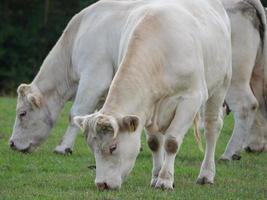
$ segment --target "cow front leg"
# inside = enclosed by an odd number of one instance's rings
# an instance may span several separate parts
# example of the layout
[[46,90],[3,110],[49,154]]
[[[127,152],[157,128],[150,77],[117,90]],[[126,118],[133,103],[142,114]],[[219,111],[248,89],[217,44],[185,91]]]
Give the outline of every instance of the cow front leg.
[[[94,77],[88,76],[86,73],[80,80],[77,93],[75,99],[74,103],[71,109],[70,118],[70,124],[62,140],[59,145],[55,148],[54,153],[66,154],[71,153],[72,151],[77,134],[79,132],[79,128],[74,124],[73,119],[75,116],[79,115],[79,116],[88,114],[92,113],[95,109],[101,98],[107,91],[111,82],[113,73],[111,66],[101,66],[100,69],[104,70],[104,72],[100,70],[100,71],[95,72]],[[106,73],[104,69],[107,69]]]
[[176,155],[182,143],[184,136],[190,127],[202,103],[202,95],[198,94],[200,95],[195,95],[187,98],[183,98],[183,99],[179,104],[176,110],[175,115],[170,125],[165,134],[164,147],[164,152],[165,152],[163,164],[158,177],[155,188],[169,189],[173,189],[174,181],[174,164]]
[[60,154],[72,154],[74,144],[76,137],[77,133],[78,135],[79,130],[76,125],[75,125],[71,123],[68,127],[66,132],[62,140],[59,145],[55,148],[54,152]]
[[221,158],[223,160],[240,160],[240,152],[242,151],[244,143],[248,136],[258,108],[258,103],[249,86],[242,88],[234,88],[232,85],[227,96],[227,103],[229,104],[230,108],[234,113],[235,123],[233,133],[229,141],[225,151]]
[[[78,116],[89,114],[93,112],[96,107],[97,104],[100,99],[101,95],[103,95],[103,90],[94,91],[94,90],[87,88],[83,88],[82,87],[81,92],[78,92],[70,113],[69,120],[69,125],[66,132],[61,141],[59,145],[55,148],[54,152],[56,153],[63,154],[70,154],[72,153],[76,137],[80,129],[74,124],[73,119],[74,117],[80,115]],[[93,91],[91,93],[87,92],[87,96],[85,92],[85,90],[89,90]]]
[[161,133],[149,133],[148,131],[147,136],[147,142],[150,149],[152,153],[153,161],[152,177],[151,182],[151,187],[155,187],[158,179],[158,176],[162,166],[164,157],[164,151],[163,147],[164,137]]

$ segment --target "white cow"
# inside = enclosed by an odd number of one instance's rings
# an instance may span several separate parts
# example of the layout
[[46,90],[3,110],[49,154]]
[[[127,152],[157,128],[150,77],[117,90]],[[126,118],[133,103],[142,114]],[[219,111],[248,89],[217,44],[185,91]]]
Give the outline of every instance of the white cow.
[[131,171],[140,148],[140,137],[144,126],[148,132],[148,142],[153,154],[153,169],[151,185],[157,188],[172,189],[174,178],[174,162],[176,154],[182,143],[184,136],[194,119],[202,104],[206,101],[205,120],[206,138],[207,142],[204,159],[197,182],[200,184],[213,183],[215,174],[215,167],[214,156],[216,144],[222,125],[219,119],[219,111],[224,100],[230,82],[232,69],[231,64],[231,45],[230,22],[221,2],[214,0],[171,0],[167,2],[163,0],[148,0],[129,12],[129,16],[124,26],[120,43],[118,62],[120,66],[111,84],[107,98],[102,109],[98,112],[82,117],[75,117],[75,122],[84,130],[87,137],[87,141],[93,152],[96,160],[96,184],[99,189],[119,188],[123,180]]
[[[253,91],[259,103],[259,108],[258,112],[257,112],[249,134],[248,138],[245,138],[245,145],[243,145],[248,152],[266,152],[267,150],[267,103],[266,105],[267,99],[267,90],[266,86],[267,78],[267,61],[265,60],[265,65],[258,65],[259,60],[257,59],[255,63],[256,63],[252,76],[251,83],[250,83]],[[266,34],[264,40],[262,40],[261,45],[264,45],[264,48],[259,57],[262,59],[267,59],[266,38]],[[262,26],[260,30],[266,30],[266,27]],[[267,18],[267,11],[265,7],[265,15]],[[261,57],[264,56],[266,57]]]
[[27,85],[23,84],[18,87],[18,91],[17,114],[12,135],[10,139],[10,145],[12,149],[18,150],[24,152],[31,152],[47,138],[57,118],[65,103],[70,99],[75,99],[70,115],[70,124],[60,145],[56,148],[56,152],[61,153],[66,153],[71,152],[76,135],[80,129],[73,122],[74,115],[81,115],[93,112],[101,101],[101,97],[105,96],[118,66],[117,59],[119,55],[119,50],[121,35],[123,30],[123,26],[126,22],[130,11],[140,4],[139,2],[107,1],[101,1],[85,9],[73,17],[58,41],[44,61],[39,72],[31,84]]
[[[47,138],[56,119],[63,106],[68,99],[75,99],[70,115],[70,124],[60,145],[54,150],[59,153],[71,153],[78,129],[73,122],[73,116],[85,114],[93,112],[100,100],[106,93],[118,66],[117,59],[122,32],[130,11],[141,4],[141,1],[130,2],[118,1],[101,2],[101,1],[81,11],[72,19],[57,43],[45,60],[37,76],[30,85],[22,84],[18,89],[18,96],[17,115],[10,144],[13,149],[24,151],[31,151]],[[264,16],[259,0],[252,0],[232,1],[222,0],[226,7],[232,23],[233,49],[233,85],[240,82],[240,86],[232,92],[228,97],[239,103],[239,108],[233,109],[235,111],[236,125],[232,139],[222,159],[238,158],[241,146],[239,142],[247,140],[242,146],[253,151],[262,151],[267,149],[265,106],[261,103],[255,121],[250,129],[249,123],[241,123],[237,116],[245,116],[242,110],[248,110],[252,109],[253,102],[247,102],[245,94],[252,95],[249,83],[253,69],[255,78],[251,81],[251,85],[263,87],[263,73],[257,69],[255,63],[262,59],[261,47],[264,42],[265,26]],[[264,94],[258,93],[257,98],[259,102],[264,102]],[[247,131],[241,131],[241,126],[250,132],[249,137],[245,138]],[[248,112],[249,118],[253,118],[255,111]],[[39,107],[33,102],[43,102]],[[238,107],[232,104],[231,107]],[[240,71],[245,71],[241,75]]]
[[233,69],[232,81],[227,95],[226,100],[230,108],[234,113],[235,123],[232,136],[222,157],[223,160],[240,159],[240,151],[244,148],[250,151],[267,151],[267,131],[266,88],[267,68],[266,61],[267,57],[266,52],[267,52],[266,31],[266,18],[264,10],[259,0],[222,0],[223,3],[231,20],[232,34],[232,55],[233,61],[232,65]]

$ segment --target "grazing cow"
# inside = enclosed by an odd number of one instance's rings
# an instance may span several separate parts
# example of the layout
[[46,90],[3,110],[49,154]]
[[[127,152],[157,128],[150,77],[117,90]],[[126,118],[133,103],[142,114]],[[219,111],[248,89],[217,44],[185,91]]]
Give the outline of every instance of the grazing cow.
[[73,116],[91,113],[96,109],[98,104],[101,104],[101,97],[105,96],[118,66],[117,60],[119,53],[120,38],[130,10],[142,3],[137,2],[109,1],[101,1],[85,9],[73,17],[58,41],[44,61],[39,72],[30,85],[21,84],[18,88],[17,114],[12,135],[10,139],[10,148],[24,152],[31,152],[47,138],[57,118],[65,103],[70,99],[75,99],[70,114],[70,124],[60,145],[56,147],[55,151],[59,153],[67,153],[72,152],[74,141],[79,129],[73,122]]
[[[70,115],[70,124],[62,141],[56,148],[56,152],[65,154],[71,152],[78,130],[73,121],[73,116],[90,113],[94,111],[102,96],[104,97],[118,66],[117,60],[121,34],[129,12],[143,3],[139,1],[131,2],[117,1],[101,2],[101,1],[81,11],[72,19],[55,46],[45,60],[37,76],[30,85],[22,84],[18,89],[18,96],[17,115],[10,143],[11,148],[26,152],[31,151],[47,138],[53,125],[57,118],[58,114],[68,99],[75,99]],[[222,158],[225,159],[240,158],[239,153],[243,147],[250,151],[267,151],[267,136],[265,100],[265,95],[261,93],[264,82],[263,71],[267,70],[261,65],[266,49],[264,44],[265,36],[265,20],[259,0],[242,0],[234,1],[222,0],[230,18],[232,27],[233,71],[232,91],[228,98],[233,98],[232,102],[238,102],[239,108],[235,108],[235,127],[232,138]],[[256,96],[259,106],[258,111],[248,111],[247,115],[241,112],[247,110],[253,105],[246,100],[255,97],[246,98],[245,93]],[[251,119],[256,112],[256,116],[250,129],[249,123],[242,123],[243,119],[239,120],[239,116],[246,116]],[[42,106],[36,106],[36,102],[42,102]],[[253,91],[249,88],[249,80]],[[238,87],[234,85],[242,82]],[[101,69],[106,73],[101,74]],[[97,86],[103,81],[103,85]],[[231,104],[231,107],[238,107]],[[104,68],[100,69],[99,65]]]
[[[250,83],[253,91],[259,103],[259,108],[258,112],[257,112],[248,137],[249,138],[245,138],[245,142],[243,146],[247,152],[266,152],[267,150],[267,103],[266,105],[267,97],[267,90],[266,86],[267,76],[267,61],[265,61],[265,65],[258,66],[257,64],[255,68],[252,75],[251,83]],[[267,49],[265,47],[264,52],[263,51],[260,58],[263,59],[262,56],[265,56],[265,60],[267,57],[266,53]],[[267,16],[267,11],[265,7],[265,16]],[[257,58],[255,63],[259,62]],[[264,92],[260,92],[263,90],[264,88]],[[266,44],[266,39],[265,42]]]
[[267,57],[266,38],[266,18],[264,10],[259,0],[222,0],[231,21],[232,49],[232,65],[233,71],[231,84],[226,99],[227,103],[234,114],[235,122],[233,133],[225,151],[221,158],[227,160],[240,159],[240,153],[243,148],[252,151],[267,151],[267,131],[266,88],[267,68],[266,61]]
[[205,123],[207,145],[206,146],[205,155],[197,182],[200,184],[213,183],[215,174],[215,167],[214,156],[216,143],[222,124],[219,118],[219,111],[224,100],[231,78],[231,44],[230,23],[227,15],[220,1],[212,0],[171,0],[167,2],[162,0],[155,0],[151,1],[142,1],[143,5],[131,10],[123,31],[120,43],[120,52],[118,61],[120,65],[111,84],[103,109],[93,114],[81,117],[75,117],[74,121],[84,130],[89,145],[96,159],[96,184],[99,189],[119,188],[122,182],[132,169],[140,147],[140,136],[144,126],[148,131],[148,143],[153,155],[153,168],[151,185],[157,188],[172,189],[174,178],[174,161],[185,134],[192,123],[201,105],[205,103]]

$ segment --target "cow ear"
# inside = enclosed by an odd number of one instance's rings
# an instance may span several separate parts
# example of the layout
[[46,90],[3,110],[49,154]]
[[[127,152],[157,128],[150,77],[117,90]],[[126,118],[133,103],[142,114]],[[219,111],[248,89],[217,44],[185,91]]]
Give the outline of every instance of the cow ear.
[[29,86],[31,85],[25,84],[24,83],[20,85],[19,86],[17,89],[17,93],[22,96],[26,96],[29,92],[31,87]]
[[27,99],[32,106],[36,108],[41,108],[42,105],[41,98],[40,96],[33,94],[31,94],[31,93],[27,95]]
[[134,115],[130,116],[127,116],[123,117],[120,124],[120,128],[122,131],[135,132],[137,130],[139,123],[139,118],[137,116],[133,116]]
[[86,116],[75,116],[77,117],[73,117],[75,118],[73,119],[75,124],[82,130],[84,131],[86,128],[86,122],[85,124],[86,120]]

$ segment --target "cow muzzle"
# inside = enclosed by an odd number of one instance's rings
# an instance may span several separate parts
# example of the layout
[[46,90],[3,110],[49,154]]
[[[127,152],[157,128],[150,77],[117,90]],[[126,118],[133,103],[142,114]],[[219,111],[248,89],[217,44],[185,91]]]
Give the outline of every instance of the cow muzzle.
[[96,183],[97,188],[100,190],[109,190],[110,189],[109,185],[105,182],[101,183]]
[[25,153],[30,153],[34,150],[34,146],[31,142],[27,148],[21,149],[17,148],[17,146],[16,146],[14,141],[10,140],[9,144],[11,149],[15,151],[21,152],[27,154]]
[[115,190],[120,188],[120,186],[113,186],[109,184],[106,182],[100,182],[96,183],[96,185],[99,190]]

